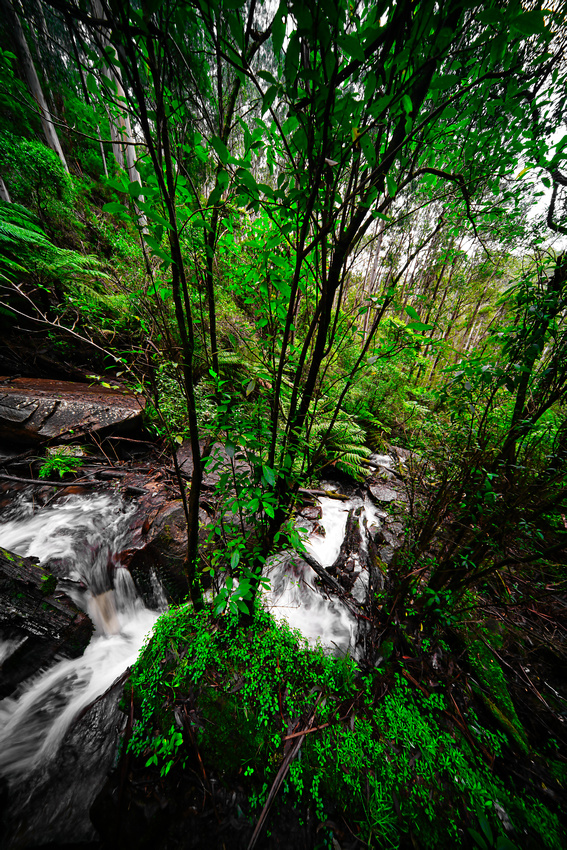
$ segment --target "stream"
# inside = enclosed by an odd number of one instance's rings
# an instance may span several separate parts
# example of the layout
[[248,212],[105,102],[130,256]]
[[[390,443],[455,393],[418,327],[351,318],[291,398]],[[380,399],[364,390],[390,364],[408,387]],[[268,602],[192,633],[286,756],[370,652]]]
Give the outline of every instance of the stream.
[[[35,557],[59,576],[59,584],[80,608],[88,612],[96,628],[82,657],[62,660],[19,688],[16,694],[0,702],[0,775],[8,784],[9,801],[7,805],[5,847],[27,847],[59,840],[88,841],[96,837],[88,817],[88,809],[114,760],[116,740],[125,716],[118,709],[119,691],[100,700],[135,659],[160,612],[147,609],[139,597],[129,572],[118,564],[118,555],[128,544],[130,520],[136,508],[109,494],[87,497],[73,496],[63,503],[33,511],[32,504],[23,501],[13,509],[11,518],[0,524],[0,545],[17,554]],[[17,647],[4,646],[4,655]]]
[[[117,742],[126,721],[118,706],[122,687],[111,687],[133,663],[159,615],[159,610],[149,610],[140,599],[129,571],[120,565],[118,554],[128,547],[130,522],[137,507],[109,493],[90,496],[74,496],[35,511],[32,502],[19,501],[0,525],[0,546],[23,556],[35,557],[58,577],[58,589],[64,590],[80,608],[88,613],[96,628],[84,653],[80,658],[59,660],[17,689],[16,693],[0,702],[0,782],[4,783],[5,813],[5,837],[0,847],[21,848],[59,842],[87,842],[97,840],[87,812],[116,759]],[[316,583],[316,573],[301,557],[289,552],[271,558],[265,571],[272,584],[263,602],[277,618],[284,618],[310,641],[338,654],[355,654],[360,620],[339,598],[327,595]],[[364,558],[369,527],[379,524],[379,513],[370,501],[320,498],[321,521],[305,539],[306,551],[324,567],[332,565],[339,554],[350,509],[356,509],[361,539],[360,555]],[[368,573],[363,563],[354,568],[356,578],[353,597],[361,602],[368,587]],[[17,642],[0,644],[0,663],[17,649]],[[164,606],[157,592],[155,609]]]

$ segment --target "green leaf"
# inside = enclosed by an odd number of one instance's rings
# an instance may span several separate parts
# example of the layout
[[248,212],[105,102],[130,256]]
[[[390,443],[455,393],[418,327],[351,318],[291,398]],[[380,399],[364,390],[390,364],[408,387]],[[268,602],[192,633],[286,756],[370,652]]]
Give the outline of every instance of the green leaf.
[[273,469],[266,465],[263,465],[263,474],[265,479],[270,486],[275,486],[275,473]]
[[250,192],[253,196],[258,197],[259,193],[259,188],[253,175],[248,171],[240,167],[236,172],[236,180]]
[[479,823],[482,831],[489,844],[493,844],[493,836],[491,828],[487,819],[484,814],[480,813],[478,816]]
[[367,133],[366,133],[360,137],[360,144],[365,158],[368,164],[372,167],[374,167],[376,163],[376,155],[374,146],[372,142]]
[[244,49],[244,29],[242,17],[236,13],[227,13],[226,18],[231,33],[238,47],[243,51]]
[[236,548],[232,553],[230,561],[231,568],[234,569],[237,567],[240,561],[240,551]]
[[415,308],[409,305],[405,307],[405,312],[409,315],[411,319],[415,321],[420,322],[420,317]]
[[222,163],[222,164],[226,164],[230,155],[227,147],[223,141],[217,136],[211,136],[210,143]]
[[99,92],[99,86],[97,81],[93,74],[89,73],[86,79],[86,86],[89,92],[97,96]]
[[412,321],[406,325],[406,328],[416,332],[423,332],[431,330],[433,327],[433,325],[424,323],[420,321]]
[[388,193],[391,198],[395,197],[397,191],[397,187],[396,183],[389,173],[386,177],[386,182]]
[[287,9],[286,4],[282,1],[274,17],[272,25],[272,41],[274,52],[276,56],[281,52],[285,36]]
[[271,85],[264,94],[262,101],[261,112],[263,116],[270,108],[276,96],[278,89],[277,85]]
[[274,76],[270,72],[263,70],[258,70],[258,77],[259,77],[272,85],[277,85],[277,82]]
[[116,202],[110,202],[103,205],[102,210],[104,212],[110,213],[114,215],[127,214],[127,211],[123,204]]
[[134,181],[129,183],[128,188],[128,192],[131,197],[136,198],[144,195],[144,190],[141,185],[139,181]]
[[481,848],[481,850],[489,850],[488,846],[482,836],[475,830],[471,828],[468,828],[468,831],[477,846]]
[[496,841],[496,850],[518,850],[517,846],[511,842],[511,840],[505,835],[499,835]]
[[391,222],[392,218],[378,211],[373,211],[372,214],[373,217],[382,220],[386,222]]
[[148,218],[157,224],[164,228],[168,230],[172,230],[172,228],[168,221],[152,207],[149,203],[144,202],[139,204],[139,208],[143,211]]
[[431,90],[439,90],[443,91],[452,87],[458,83],[458,80],[457,76],[449,75],[444,75],[438,77],[431,82],[430,87]]
[[160,244],[149,234],[144,234],[144,240],[150,248],[154,254],[166,262],[171,264],[171,255],[161,248]]
[[339,45],[343,51],[348,56],[358,61],[363,62],[365,61],[365,52],[358,39],[355,35],[350,34],[341,36],[337,40]]
[[536,34],[540,34],[546,32],[543,12],[535,10],[526,12],[511,21],[511,26],[523,35],[528,36]]
[[402,105],[406,113],[407,114],[411,113],[413,107],[412,102],[410,98],[407,94],[404,94],[401,99]]

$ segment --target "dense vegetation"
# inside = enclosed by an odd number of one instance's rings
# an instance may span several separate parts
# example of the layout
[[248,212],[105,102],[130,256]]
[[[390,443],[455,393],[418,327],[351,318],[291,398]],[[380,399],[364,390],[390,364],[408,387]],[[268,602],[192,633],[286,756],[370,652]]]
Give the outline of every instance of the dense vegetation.
[[[443,640],[474,670],[491,717],[497,716],[503,738],[486,739],[490,732],[477,728],[481,748],[501,758],[503,747],[540,750],[541,740],[527,740],[494,651],[526,648],[518,614],[561,598],[566,543],[567,234],[564,10],[561,3],[401,0],[400,2],[280,2],[218,0],[2,0],[0,105],[0,321],[7,337],[20,325],[61,358],[87,343],[98,381],[128,385],[149,397],[148,425],[171,448],[188,438],[192,447],[193,472],[187,489],[180,474],[179,487],[187,511],[186,573],[192,604],[198,615],[210,573],[234,577],[216,599],[215,613],[242,614],[236,625],[214,626],[181,608],[167,642],[236,628],[237,657],[228,666],[240,670],[246,628],[296,655],[298,701],[286,713],[301,716],[314,708],[311,679],[321,684],[327,702],[317,719],[327,723],[337,704],[360,701],[356,724],[350,731],[335,726],[308,746],[303,766],[290,774],[300,797],[302,770],[322,820],[322,790],[344,807],[351,793],[362,794],[350,816],[366,842],[393,847],[416,821],[412,839],[428,847],[456,841],[457,822],[476,828],[477,846],[506,846],[495,819],[491,828],[482,813],[494,799],[522,823],[525,847],[540,834],[550,846],[561,846],[554,817],[535,802],[528,813],[486,768],[471,768],[471,753],[451,752],[447,730],[463,719],[401,676],[402,656],[424,657],[421,676]],[[406,539],[387,575],[384,590],[367,605],[376,658],[389,645],[381,687],[372,676],[356,679],[353,666],[292,650],[293,639],[255,615],[255,599],[265,558],[281,547],[302,545],[291,520],[299,488],[329,472],[363,480],[371,451],[385,451],[391,442],[412,450]],[[218,482],[218,516],[206,555],[199,552],[199,509],[206,446],[219,442],[233,466]],[[279,729],[256,741],[256,725],[242,762],[268,778],[278,765]],[[149,684],[143,660],[135,678],[150,746],[152,723],[170,726],[171,716],[158,716],[163,682]],[[564,658],[564,630],[555,611],[536,614],[541,644],[557,659]],[[207,682],[207,659],[196,654],[171,670],[183,693],[183,681]],[[357,762],[341,787],[327,764],[329,751],[357,753]],[[552,734],[555,781],[564,780],[566,749]],[[446,797],[457,812],[441,837],[435,820]],[[155,750],[175,762],[178,749],[168,736]],[[555,720],[564,711],[559,696],[543,700]],[[389,725],[395,758],[375,730]],[[446,796],[425,798],[441,774]],[[207,642],[208,651],[226,660],[225,648]],[[370,762],[383,761],[384,777],[372,772]],[[222,524],[228,512],[239,517],[238,524]]]

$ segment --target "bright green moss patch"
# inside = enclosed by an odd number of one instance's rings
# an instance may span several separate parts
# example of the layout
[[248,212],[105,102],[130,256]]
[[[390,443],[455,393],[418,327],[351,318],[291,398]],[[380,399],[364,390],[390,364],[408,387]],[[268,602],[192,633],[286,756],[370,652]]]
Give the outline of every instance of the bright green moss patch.
[[488,646],[481,640],[475,640],[468,647],[467,654],[472,667],[483,685],[489,692],[491,696],[487,696],[482,690],[476,689],[478,694],[483,700],[489,710],[503,729],[518,745],[525,754],[529,754],[529,747],[525,732],[519,719],[509,693],[504,674],[500,665]]

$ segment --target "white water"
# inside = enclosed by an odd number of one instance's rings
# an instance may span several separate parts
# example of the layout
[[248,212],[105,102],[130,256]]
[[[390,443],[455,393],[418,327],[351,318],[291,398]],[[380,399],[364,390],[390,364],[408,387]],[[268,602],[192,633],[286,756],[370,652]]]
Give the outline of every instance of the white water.
[[[0,703],[0,774],[8,777],[12,783],[35,771],[55,754],[62,739],[74,720],[134,662],[159,613],[145,608],[137,593],[130,573],[119,564],[117,556],[128,544],[129,520],[134,510],[110,494],[88,497],[71,497],[64,503],[32,513],[27,505],[20,506],[19,518],[0,524],[0,545],[21,555],[38,557],[41,563],[57,562],[57,573],[66,577],[61,583],[79,606],[88,611],[96,627],[95,635],[81,658],[59,662],[27,684],[16,699],[9,698]],[[316,573],[298,556],[286,552],[270,560],[266,573],[271,581],[271,589],[265,596],[265,604],[278,617],[283,617],[313,644],[319,642],[331,652],[356,654],[356,642],[359,630],[359,619],[336,597],[326,596],[315,583]],[[366,547],[367,529],[380,523],[381,513],[371,503],[360,500],[343,501],[323,497],[320,501],[324,535],[312,534],[306,542],[307,551],[324,567],[332,565],[339,554],[349,512],[353,508],[361,508],[359,520],[363,553]],[[353,596],[363,602],[368,584],[368,572],[359,565]]]
[[[315,584],[317,576],[313,569],[294,553],[284,553],[270,559],[264,572],[271,582],[270,590],[264,596],[264,604],[276,617],[285,619],[292,628],[297,628],[312,645],[319,643],[326,649],[341,655],[346,654],[357,655],[356,645],[359,629],[359,620],[338,598],[324,595],[320,587]],[[311,534],[305,544],[306,551],[324,567],[332,566],[338,556],[345,534],[346,524],[350,510],[360,508],[359,525],[362,542],[362,551],[366,552],[368,529],[372,526],[379,526],[381,514],[370,501],[358,499],[344,501],[323,497],[318,500],[322,510],[321,524],[325,534]],[[352,593],[356,600],[362,602],[365,598],[369,580],[368,572],[359,565],[355,570],[356,580]]]
[[50,669],[26,684],[18,697],[5,699],[0,704],[0,775],[6,776],[13,782],[36,770],[54,755],[63,736],[81,712],[108,689],[112,684],[135,660],[158,615],[145,607],[139,598],[129,572],[118,564],[117,555],[127,546],[129,521],[135,507],[127,507],[114,496],[105,494],[91,497],[71,497],[64,503],[29,514],[29,510],[23,510],[19,518],[0,524],[0,545],[21,555],[38,557],[42,564],[55,560],[68,581],[62,582],[77,604],[87,610],[96,626],[95,632],[82,657],[58,662]]

